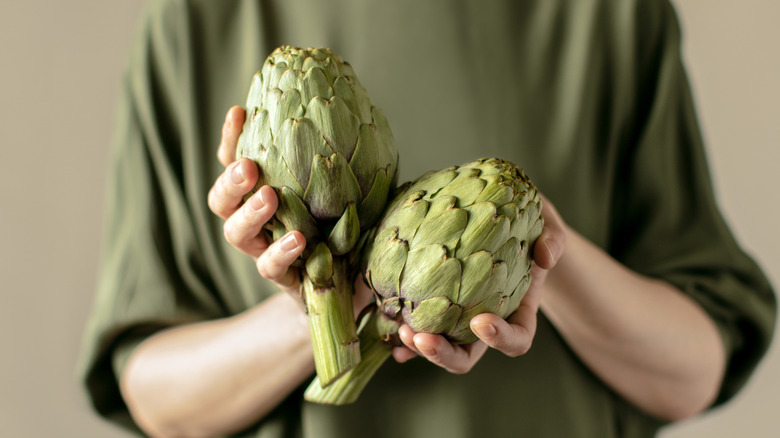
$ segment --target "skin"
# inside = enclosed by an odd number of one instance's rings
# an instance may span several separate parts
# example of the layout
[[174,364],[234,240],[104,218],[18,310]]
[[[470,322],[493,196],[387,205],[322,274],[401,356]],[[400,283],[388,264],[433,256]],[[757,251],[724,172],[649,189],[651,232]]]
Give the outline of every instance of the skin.
[[[647,413],[666,420],[678,420],[698,414],[713,402],[725,369],[725,352],[715,325],[699,306],[668,284],[634,274],[567,226],[550,201],[544,198],[545,229],[533,249],[532,284],[518,310],[505,320],[489,313],[476,316],[470,326],[481,340],[467,345],[453,346],[440,336],[415,332],[403,325],[398,332],[404,346],[395,348],[392,356],[401,363],[419,356],[457,375],[469,372],[489,347],[512,357],[523,355],[531,348],[540,307],[581,360],[608,386]],[[299,273],[290,266],[306,246],[302,235],[294,231],[270,245],[259,231],[276,210],[277,202],[273,189],[263,187],[245,203],[241,200],[258,180],[258,167],[248,159],[234,160],[236,143],[245,115],[241,107],[232,107],[227,114],[217,158],[227,167],[209,192],[209,207],[224,220],[225,240],[255,260],[259,275],[275,282],[282,292],[253,308],[229,318],[170,328],[149,338],[135,350],[121,377],[121,391],[135,420],[151,436],[208,436],[238,431],[262,418],[314,372],[307,320],[299,296]],[[360,280],[356,282],[355,313],[371,301],[371,293]]]

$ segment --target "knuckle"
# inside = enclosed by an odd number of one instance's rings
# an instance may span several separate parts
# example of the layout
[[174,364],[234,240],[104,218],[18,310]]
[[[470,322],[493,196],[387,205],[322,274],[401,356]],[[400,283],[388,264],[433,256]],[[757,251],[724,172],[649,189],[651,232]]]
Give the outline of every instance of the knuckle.
[[235,225],[233,221],[227,220],[223,227],[223,234],[226,241],[233,246],[238,246],[240,243],[240,239],[237,232]]
[[525,342],[516,346],[512,349],[506,352],[506,355],[510,357],[518,357],[527,354],[531,346],[531,342]]
[[213,186],[211,191],[214,204],[217,209],[224,209],[225,202],[229,194],[228,190],[226,186],[226,175],[224,172],[218,179]]
[[285,267],[280,264],[279,262],[272,258],[262,256],[258,258],[257,267],[258,272],[262,277],[271,281],[277,281],[283,276],[286,271]]
[[208,193],[207,202],[210,210],[214,213],[218,213],[218,205],[216,195],[215,187],[213,186],[212,186]]

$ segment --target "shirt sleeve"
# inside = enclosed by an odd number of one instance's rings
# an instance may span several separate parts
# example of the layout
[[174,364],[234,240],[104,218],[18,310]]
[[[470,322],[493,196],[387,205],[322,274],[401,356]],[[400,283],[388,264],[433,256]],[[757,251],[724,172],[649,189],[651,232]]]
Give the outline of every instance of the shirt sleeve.
[[130,352],[139,342],[160,329],[174,325],[226,316],[225,306],[208,276],[198,231],[198,216],[187,201],[189,185],[182,143],[186,142],[183,116],[189,73],[185,62],[188,50],[181,19],[187,15],[176,10],[181,2],[151,2],[143,18],[122,85],[109,167],[105,206],[104,245],[95,301],[85,333],[81,359],[81,375],[95,409],[102,415],[134,428],[119,390],[118,377]]
[[638,44],[639,72],[646,72],[638,77],[639,109],[636,115],[636,137],[628,142],[622,157],[619,178],[623,183],[617,185],[612,215],[614,222],[610,252],[637,272],[669,282],[693,299],[709,314],[719,329],[727,354],[727,371],[715,404],[721,404],[730,398],[743,386],[769,345],[775,324],[776,298],[764,274],[736,241],[717,207],[688,81],[681,58],[679,26],[671,4],[664,2],[650,2],[658,7],[642,18],[644,23],[661,23],[655,27],[650,24],[642,35],[654,37],[642,39],[653,43]]

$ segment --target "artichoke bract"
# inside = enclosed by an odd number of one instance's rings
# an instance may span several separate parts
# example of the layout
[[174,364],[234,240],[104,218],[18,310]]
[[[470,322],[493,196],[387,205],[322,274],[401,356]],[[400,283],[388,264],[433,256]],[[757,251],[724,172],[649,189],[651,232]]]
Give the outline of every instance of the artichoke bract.
[[513,163],[498,159],[483,159],[460,166],[429,173],[404,187],[390,204],[376,229],[376,236],[366,249],[364,276],[377,298],[377,309],[361,330],[362,355],[374,358],[366,360],[325,389],[315,380],[306,392],[306,399],[323,403],[343,404],[353,402],[376,370],[390,354],[390,346],[376,341],[377,337],[388,338],[401,322],[418,332],[441,334],[454,343],[468,343],[477,340],[469,325],[471,318],[482,313],[493,313],[505,319],[517,309],[531,282],[530,270],[532,263],[531,248],[541,233],[543,225],[541,199],[536,188],[527,176]]
[[329,382],[355,365],[360,358],[352,305],[353,275],[349,273],[350,256],[354,259],[357,245],[365,230],[374,224],[382,213],[395,178],[398,159],[397,147],[388,123],[382,111],[374,106],[351,66],[328,48],[304,49],[284,46],[275,50],[253,78],[246,102],[246,120],[237,147],[237,158],[247,157],[256,162],[260,170],[260,179],[255,189],[267,184],[275,189],[279,202],[275,217],[266,225],[268,236],[275,240],[291,230],[299,230],[308,241],[302,262],[302,286],[310,320],[317,373],[323,382]]

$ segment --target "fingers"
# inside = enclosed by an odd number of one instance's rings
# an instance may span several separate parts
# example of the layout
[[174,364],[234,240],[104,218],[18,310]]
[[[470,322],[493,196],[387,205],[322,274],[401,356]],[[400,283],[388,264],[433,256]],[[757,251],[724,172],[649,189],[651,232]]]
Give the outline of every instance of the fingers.
[[256,258],[260,256],[266,249],[268,245],[265,235],[261,232],[263,227],[272,217],[278,205],[278,200],[273,189],[268,186],[263,186],[237,210],[227,218],[224,224],[224,236],[227,242],[243,253]]
[[395,360],[399,363],[403,363],[408,361],[419,356],[413,351],[404,345],[399,347],[394,347],[392,350],[392,355]]
[[534,305],[521,302],[520,306],[506,321],[493,314],[486,313],[475,316],[470,323],[471,330],[488,346],[499,351],[511,357],[515,357],[526,354],[531,347],[536,330],[538,304]]
[[291,268],[291,264],[298,258],[305,248],[305,237],[298,231],[291,231],[275,242],[266,248],[258,258],[256,263],[258,272],[265,278],[274,282],[283,287],[290,288],[297,288],[299,281],[299,275],[296,269]]
[[487,345],[479,341],[464,345],[453,345],[442,336],[425,333],[416,333],[407,325],[402,325],[399,330],[399,336],[403,344],[413,352],[454,374],[464,374],[471,370],[487,349]]
[[235,160],[237,142],[240,135],[245,118],[245,112],[243,108],[239,106],[233,106],[228,110],[225,121],[223,125],[221,142],[220,143],[217,154],[219,161],[226,167]]
[[543,269],[550,269],[555,266],[557,262],[562,255],[566,245],[566,235],[563,220],[551,202],[541,195],[543,202],[542,216],[544,221],[544,227],[541,235],[537,240],[533,248],[533,258],[535,263]]
[[242,158],[241,160],[232,162],[218,178],[210,190],[208,196],[208,203],[210,210],[223,219],[228,219],[239,207],[242,204],[244,196],[255,186],[259,177],[259,172],[256,164],[247,158]]
[[255,186],[259,178],[259,172],[256,164],[247,158],[235,159],[237,144],[246,116],[244,109],[239,106],[233,106],[228,111],[223,125],[221,141],[217,153],[218,159],[226,168],[209,191],[208,198],[209,209],[224,220],[224,235],[227,242],[242,252],[255,258],[257,269],[261,276],[291,291],[297,290],[299,285],[299,273],[291,265],[302,253],[306,244],[304,236],[298,231],[291,231],[270,246],[261,228],[271,219],[278,205],[278,200],[273,190],[267,186],[263,186],[244,203],[244,198]]

